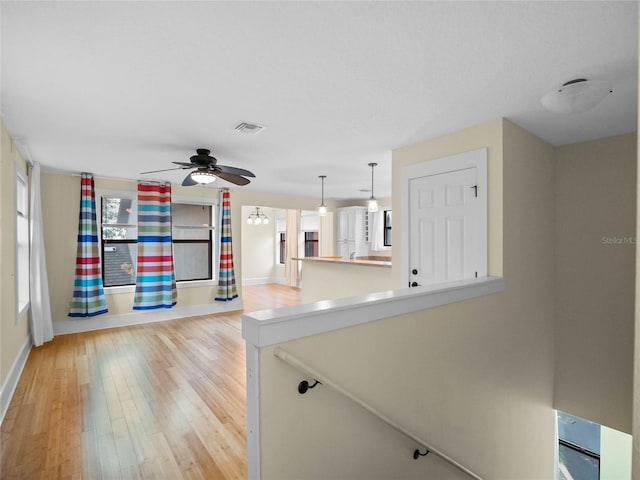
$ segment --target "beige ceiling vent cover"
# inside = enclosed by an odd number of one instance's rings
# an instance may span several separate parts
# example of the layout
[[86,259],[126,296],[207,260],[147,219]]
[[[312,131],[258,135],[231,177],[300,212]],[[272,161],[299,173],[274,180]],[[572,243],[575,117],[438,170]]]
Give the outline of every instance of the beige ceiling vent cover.
[[235,126],[235,130],[242,133],[254,135],[260,132],[265,129],[265,126],[243,122]]

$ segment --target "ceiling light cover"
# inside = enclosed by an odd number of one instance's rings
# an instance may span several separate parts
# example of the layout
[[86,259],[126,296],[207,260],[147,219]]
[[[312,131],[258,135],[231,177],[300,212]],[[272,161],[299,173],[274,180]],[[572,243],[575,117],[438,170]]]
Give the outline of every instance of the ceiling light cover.
[[560,87],[547,92],[541,99],[543,106],[549,110],[558,113],[580,113],[588,110],[599,104],[608,94],[613,93],[612,87],[610,82],[605,80],[588,80],[583,78],[579,78],[566,82]]
[[191,178],[198,183],[203,184],[208,184],[216,180],[216,176],[214,174],[207,172],[200,171],[196,171],[191,173]]

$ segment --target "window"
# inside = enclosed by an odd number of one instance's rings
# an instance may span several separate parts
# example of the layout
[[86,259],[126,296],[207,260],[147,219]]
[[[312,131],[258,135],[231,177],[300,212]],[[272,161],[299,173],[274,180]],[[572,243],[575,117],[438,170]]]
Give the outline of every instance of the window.
[[286,233],[284,232],[280,232],[278,233],[279,237],[279,243],[278,241],[279,249],[279,263],[281,264],[285,264],[286,254]]
[[587,480],[598,480],[600,476],[600,450],[601,436],[600,425],[588,421],[563,412],[558,412],[559,464],[559,479],[564,480],[576,479]]
[[387,247],[392,246],[392,210],[384,210],[383,215],[384,215],[383,234],[383,245]]
[[276,216],[275,220],[276,228],[276,260],[278,264],[285,265],[286,255],[286,218],[282,216]]
[[28,307],[30,299],[30,288],[29,271],[30,267],[29,250],[29,214],[28,210],[29,202],[28,196],[29,190],[27,176],[22,171],[17,171],[16,178],[16,283],[17,297],[18,319],[22,313]]
[[212,210],[211,205],[201,205],[174,203],[172,207],[172,214],[174,258],[176,281],[212,280],[212,230],[211,226]]
[[136,280],[137,232],[137,213],[135,209],[137,203],[134,199],[120,196],[101,196],[102,242],[102,265],[103,283],[105,287],[128,285],[134,285]]
[[304,237],[304,245],[300,244],[299,249],[304,248],[304,257],[317,257],[319,254],[319,234],[321,227],[321,221],[317,211],[300,211],[300,234],[299,238],[300,243]]
[[319,245],[318,241],[319,239],[319,235],[317,231],[310,232],[304,232],[305,240],[305,257],[317,257],[319,250]]
[[[104,287],[135,285],[137,264],[137,200],[135,192],[101,196],[102,268]],[[175,274],[177,282],[213,279],[213,205],[172,202],[172,230]]]

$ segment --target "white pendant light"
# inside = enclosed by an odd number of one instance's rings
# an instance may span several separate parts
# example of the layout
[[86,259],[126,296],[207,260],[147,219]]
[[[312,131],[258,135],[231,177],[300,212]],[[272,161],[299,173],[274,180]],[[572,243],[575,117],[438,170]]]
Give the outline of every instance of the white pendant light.
[[545,94],[541,99],[543,106],[549,110],[558,113],[580,113],[588,110],[599,104],[605,97],[613,92],[612,87],[610,82],[605,80],[590,80],[583,78],[579,78],[567,82],[558,88],[555,88]]
[[368,211],[372,213],[378,211],[378,204],[376,199],[374,195],[374,168],[378,164],[373,162],[368,164],[371,168],[371,195],[368,201]]
[[326,175],[320,175],[319,178],[321,178],[322,186],[321,203],[318,208],[318,215],[322,217],[327,215],[327,208],[324,203],[324,181],[326,177]]
[[196,182],[200,184],[207,184],[211,183],[216,180],[216,176],[213,173],[197,170],[191,173],[191,178]]

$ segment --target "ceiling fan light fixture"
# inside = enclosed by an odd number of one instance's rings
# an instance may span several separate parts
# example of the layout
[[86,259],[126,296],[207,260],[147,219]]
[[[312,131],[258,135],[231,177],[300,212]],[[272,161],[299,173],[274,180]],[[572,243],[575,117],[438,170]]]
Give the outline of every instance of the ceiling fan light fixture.
[[558,113],[581,113],[593,108],[601,102],[605,97],[613,92],[611,82],[604,80],[591,80],[583,78],[578,78],[564,83],[561,87],[555,88],[543,95],[540,101],[544,107],[553,112]]
[[213,174],[209,172],[197,171],[195,171],[191,173],[191,178],[195,181],[200,184],[207,184],[211,183],[216,180],[216,176]]

